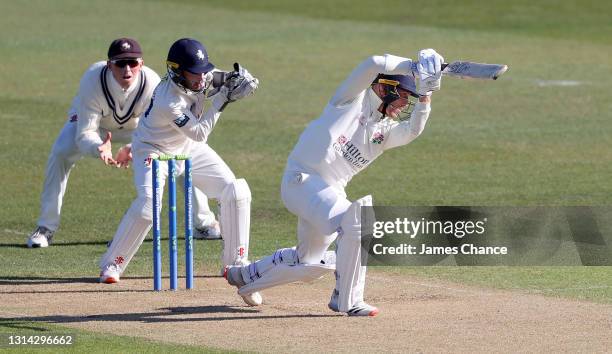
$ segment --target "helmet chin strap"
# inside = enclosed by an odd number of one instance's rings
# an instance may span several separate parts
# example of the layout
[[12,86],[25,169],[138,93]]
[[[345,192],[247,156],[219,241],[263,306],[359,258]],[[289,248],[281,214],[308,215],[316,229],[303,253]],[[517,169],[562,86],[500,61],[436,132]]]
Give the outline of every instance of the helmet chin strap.
[[386,112],[387,109],[389,105],[390,104],[385,101],[383,101],[382,112],[381,111],[382,115],[382,119],[386,118],[387,117]]

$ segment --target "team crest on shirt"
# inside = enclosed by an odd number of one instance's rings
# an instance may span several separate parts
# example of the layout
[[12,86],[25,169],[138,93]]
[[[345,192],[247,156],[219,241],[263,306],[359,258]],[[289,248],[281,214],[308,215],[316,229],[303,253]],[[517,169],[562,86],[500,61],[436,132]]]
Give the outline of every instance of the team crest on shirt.
[[384,140],[384,135],[380,132],[375,132],[373,136],[371,142],[375,144],[381,144]]

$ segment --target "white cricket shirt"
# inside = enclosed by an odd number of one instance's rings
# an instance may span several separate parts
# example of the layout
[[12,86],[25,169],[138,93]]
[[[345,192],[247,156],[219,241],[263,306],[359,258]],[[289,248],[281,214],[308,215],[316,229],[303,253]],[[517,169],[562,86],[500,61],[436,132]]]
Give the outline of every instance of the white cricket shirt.
[[137,126],[139,118],[148,107],[152,93],[161,79],[153,70],[143,65],[137,78],[127,90],[123,90],[114,78],[111,71],[106,65],[106,61],[100,61],[90,66],[81,78],[79,91],[73,101],[68,113],[70,118],[78,121],[77,131],[75,139],[80,150],[85,154],[97,157],[99,153],[96,148],[103,142],[102,138],[108,130],[114,134],[112,140],[130,142],[132,133]]
[[383,115],[377,110],[382,101],[369,86],[379,73],[392,74],[412,75],[412,60],[387,54],[383,56],[373,56],[367,59],[356,68],[338,89],[319,118],[310,123],[302,134],[288,159],[287,170],[317,173],[329,184],[343,189],[352,177],[364,169],[387,149],[407,144],[416,138],[424,129],[430,110],[430,104],[418,102],[409,120],[398,122],[388,118],[381,119]]
[[154,92],[150,107],[140,121],[134,136],[134,141],[153,146],[162,153],[171,155],[188,154],[193,141],[198,142],[206,142],[221,113],[219,110],[227,100],[223,94],[218,94],[212,97],[210,107],[204,113],[204,107],[207,100],[204,93],[187,93],[166,76],[160,83]]

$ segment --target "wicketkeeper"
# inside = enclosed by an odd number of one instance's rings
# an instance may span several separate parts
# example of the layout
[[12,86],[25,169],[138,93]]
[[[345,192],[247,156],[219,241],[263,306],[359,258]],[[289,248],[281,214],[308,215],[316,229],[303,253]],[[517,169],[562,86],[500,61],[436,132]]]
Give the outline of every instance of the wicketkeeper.
[[[41,210],[36,229],[27,240],[27,247],[48,247],[59,225],[61,208],[70,172],[76,161],[85,156],[89,156],[101,159],[105,164],[120,167],[127,167],[132,157],[130,141],[139,119],[149,105],[153,91],[160,81],[159,76],[144,64],[141,47],[136,40],[129,38],[120,38],[113,41],[108,50],[108,60],[96,62],[89,67],[81,79],[79,90],[68,112],[68,118],[53,146],[47,162],[45,178],[41,200]],[[196,191],[194,206],[195,237],[213,239],[220,238],[219,228],[213,212],[209,209],[207,197],[200,191]],[[127,144],[118,150],[117,154],[113,159],[111,147],[111,136],[114,141],[119,141]]]
[[[186,38],[177,41],[170,48],[167,59],[168,73],[155,90],[149,107],[134,134],[132,148],[135,162],[133,166],[137,196],[123,218],[109,248],[100,262],[101,272],[100,281],[107,283],[117,282],[141,244],[152,225],[152,158],[161,155],[188,155],[192,160],[192,184],[205,191],[208,196],[218,200],[220,211],[219,218],[224,244],[222,258],[223,265],[235,265],[248,264],[251,192],[245,179],[238,179],[222,159],[206,142],[222,112],[228,104],[252,94],[258,86],[258,81],[246,70],[236,65],[233,72],[218,71],[209,60],[205,47],[197,40]],[[254,306],[262,303],[261,296],[256,291],[243,296],[244,302]],[[160,188],[164,186],[168,171],[167,164],[162,163],[159,170]],[[184,162],[177,163],[178,174],[184,173]]]
[[[339,87],[319,118],[308,125],[288,159],[281,187],[281,196],[286,207],[298,217],[297,233],[298,243],[296,247],[279,249],[274,254],[249,265],[227,267],[225,275],[229,283],[239,288],[238,293],[244,296],[271,287],[296,281],[308,281],[317,279],[335,268],[336,282],[328,307],[333,311],[346,313],[351,316],[375,316],[380,311],[364,301],[366,267],[361,262],[361,207],[372,206],[372,199],[369,195],[352,202],[347,199],[345,188],[352,177],[364,169],[386,150],[410,143],[422,133],[430,113],[431,91],[440,90],[442,57],[432,49],[420,50],[416,64],[409,59],[391,55],[373,56],[361,63]],[[337,248],[335,257],[326,250],[335,239]],[[415,77],[419,79],[418,89],[415,83]]]

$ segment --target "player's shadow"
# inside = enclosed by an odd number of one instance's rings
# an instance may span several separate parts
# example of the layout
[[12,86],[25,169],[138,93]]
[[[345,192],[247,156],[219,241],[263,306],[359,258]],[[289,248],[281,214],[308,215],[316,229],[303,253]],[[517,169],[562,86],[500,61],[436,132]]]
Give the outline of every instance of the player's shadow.
[[[95,245],[107,245],[109,241],[78,241],[76,242],[59,242],[53,243],[51,247],[59,247],[72,246]],[[28,248],[25,243],[0,243],[0,248]]]
[[25,276],[6,276],[4,277],[0,277],[0,285],[42,285],[47,284],[88,283],[99,283],[99,277],[47,277]]
[[[109,246],[110,240],[104,241],[86,241],[64,242],[65,241],[54,242],[50,247],[80,246],[101,245]],[[28,248],[25,243],[0,243],[0,248]],[[211,241],[221,241],[219,240],[198,240],[194,238],[194,241],[200,242]],[[143,243],[152,243],[152,239],[148,238],[143,241]],[[167,236],[166,238],[162,237],[160,241],[168,241]],[[178,238],[181,239],[181,237]]]
[[[27,285],[34,285],[79,284],[99,284],[99,277],[50,277],[10,276],[0,278],[0,285],[10,285],[14,286]],[[151,289],[136,289],[116,288],[103,284],[99,286],[104,288],[88,289],[50,289],[42,290],[38,288],[30,290],[16,290],[0,291],[0,294],[12,294],[53,293],[84,293],[119,292],[151,292]],[[142,276],[131,276],[127,277],[122,277],[122,280],[150,280],[152,277]],[[215,275],[201,275],[193,277],[194,279],[207,278],[218,278],[221,276]],[[184,277],[179,277],[179,281],[184,280]]]
[[[33,316],[13,318],[0,317],[0,327],[7,323],[12,326],[16,326],[30,322],[42,322],[56,324],[98,322],[124,322],[147,323],[171,323],[194,322],[214,322],[218,321],[275,319],[292,318],[312,318],[333,317],[342,316],[338,314],[299,314],[277,315],[263,315],[259,309],[222,305],[210,305],[208,306],[184,307],[176,307],[162,308],[149,312],[104,314],[85,316],[52,315],[46,316]],[[208,315],[197,317],[193,315]]]

